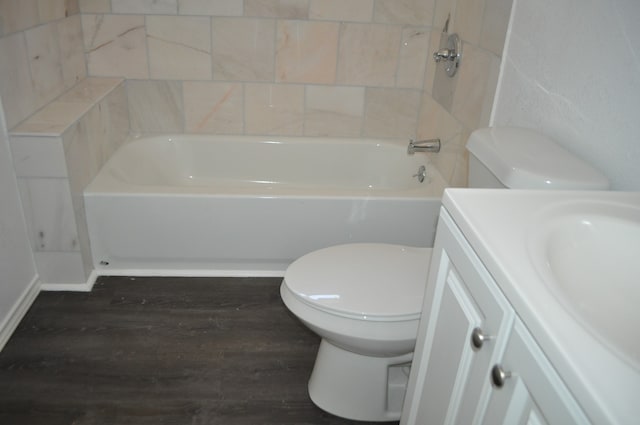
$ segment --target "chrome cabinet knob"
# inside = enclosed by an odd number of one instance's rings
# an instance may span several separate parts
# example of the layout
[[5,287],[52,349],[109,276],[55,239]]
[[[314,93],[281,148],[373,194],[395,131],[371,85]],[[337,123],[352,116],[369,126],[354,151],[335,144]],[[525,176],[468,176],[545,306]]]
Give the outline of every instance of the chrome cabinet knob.
[[505,383],[506,379],[511,378],[511,372],[505,371],[500,364],[495,364],[491,370],[491,382],[493,386],[499,389],[503,387]]
[[492,338],[492,337],[484,334],[481,328],[477,327],[473,329],[471,336],[471,344],[474,351],[477,351],[481,349],[486,341]]

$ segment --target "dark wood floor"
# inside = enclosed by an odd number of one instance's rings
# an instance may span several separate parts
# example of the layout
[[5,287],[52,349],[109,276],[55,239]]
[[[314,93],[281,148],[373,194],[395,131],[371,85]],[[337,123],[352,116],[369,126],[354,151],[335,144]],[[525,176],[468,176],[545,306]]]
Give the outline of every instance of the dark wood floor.
[[279,297],[280,278],[133,278],[112,277],[99,279],[91,293],[42,292],[0,355],[0,425],[45,425],[214,424],[363,424],[334,417],[315,407],[308,397],[306,386],[319,342],[318,338],[304,327],[286,310]]

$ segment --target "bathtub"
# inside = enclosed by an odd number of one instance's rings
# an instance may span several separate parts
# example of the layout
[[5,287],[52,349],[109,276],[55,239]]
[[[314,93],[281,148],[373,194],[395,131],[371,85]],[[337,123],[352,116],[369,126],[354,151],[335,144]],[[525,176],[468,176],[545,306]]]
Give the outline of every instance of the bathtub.
[[[428,165],[426,154],[407,155],[406,142],[357,139],[179,135],[137,138],[122,146],[107,162],[84,192],[87,221],[93,260],[97,274],[248,276],[281,276],[292,261],[308,252],[331,245],[353,242],[381,242],[432,247],[438,213],[445,184],[441,176]],[[421,165],[426,166],[426,179],[421,183],[416,175]]]

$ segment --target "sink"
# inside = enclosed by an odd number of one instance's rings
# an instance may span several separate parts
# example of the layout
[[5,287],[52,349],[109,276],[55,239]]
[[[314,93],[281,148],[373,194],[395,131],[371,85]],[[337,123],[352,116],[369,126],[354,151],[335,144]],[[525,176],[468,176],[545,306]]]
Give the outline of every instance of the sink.
[[636,326],[640,323],[640,208],[636,206],[609,202],[574,201],[553,204],[540,213],[528,232],[528,248],[530,258],[548,288],[574,318],[609,349],[636,369],[640,370],[640,340]]

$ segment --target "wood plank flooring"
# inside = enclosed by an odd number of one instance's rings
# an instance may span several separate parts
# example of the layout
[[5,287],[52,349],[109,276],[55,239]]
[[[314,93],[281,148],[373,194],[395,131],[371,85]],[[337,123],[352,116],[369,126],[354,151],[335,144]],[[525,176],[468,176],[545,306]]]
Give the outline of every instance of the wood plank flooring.
[[223,424],[227,425],[254,424],[327,424],[331,425],[362,424],[329,415],[313,405],[308,396],[306,386],[320,340],[287,311],[279,296],[280,278],[142,278],[109,277],[99,279],[91,293],[42,292],[0,355],[0,425],[102,425]]

